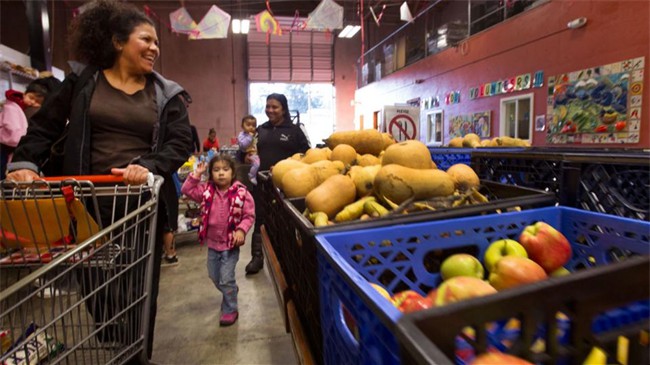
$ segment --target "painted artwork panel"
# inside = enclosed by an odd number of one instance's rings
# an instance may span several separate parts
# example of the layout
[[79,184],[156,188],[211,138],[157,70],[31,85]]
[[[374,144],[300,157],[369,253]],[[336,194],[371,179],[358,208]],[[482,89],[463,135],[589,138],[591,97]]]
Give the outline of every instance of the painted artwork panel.
[[449,125],[449,138],[458,137],[462,137],[469,133],[473,133],[473,125],[470,116],[466,115],[458,115],[450,118]]
[[[637,72],[644,64],[643,57],[617,63],[573,72],[556,76],[553,88],[550,118],[548,122],[548,143],[574,143],[589,144],[612,143],[637,143],[639,132],[630,127],[630,121],[640,119],[641,101],[637,96],[642,92],[642,72]],[[563,135],[567,138],[558,138]]]
[[477,112],[472,115],[472,122],[473,132],[479,136],[479,137],[484,138],[490,137],[491,133],[490,127],[491,125],[491,111],[485,111],[483,112]]

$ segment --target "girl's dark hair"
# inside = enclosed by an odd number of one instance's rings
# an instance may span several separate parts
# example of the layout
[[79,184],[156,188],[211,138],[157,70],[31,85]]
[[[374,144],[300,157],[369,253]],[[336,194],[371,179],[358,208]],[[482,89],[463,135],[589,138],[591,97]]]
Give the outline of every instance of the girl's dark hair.
[[40,78],[33,81],[26,87],[25,93],[31,92],[44,97],[57,88],[62,82],[52,76],[49,77]]
[[266,100],[272,99],[277,101],[280,102],[281,106],[282,106],[283,110],[284,121],[287,123],[291,123],[291,119],[288,106],[288,102],[286,96],[283,94],[277,93],[273,93],[269,95],[268,95]]
[[243,117],[241,121],[241,126],[243,126],[245,122],[245,121],[249,120],[253,120],[257,121],[256,117],[252,115],[247,115]]
[[96,0],[72,21],[69,31],[70,48],[72,52],[73,59],[86,64],[97,66],[103,69],[109,68],[114,64],[117,54],[112,38],[121,43],[127,42],[134,28],[142,24],[147,24],[155,26],[153,22],[148,16],[131,4],[109,0]]
[[208,167],[208,171],[209,181],[212,181],[212,170],[215,163],[219,162],[223,162],[227,163],[230,167],[232,171],[232,178],[231,185],[237,180],[236,176],[236,172],[237,164],[233,157],[227,154],[221,153],[223,154],[216,154],[209,162]]

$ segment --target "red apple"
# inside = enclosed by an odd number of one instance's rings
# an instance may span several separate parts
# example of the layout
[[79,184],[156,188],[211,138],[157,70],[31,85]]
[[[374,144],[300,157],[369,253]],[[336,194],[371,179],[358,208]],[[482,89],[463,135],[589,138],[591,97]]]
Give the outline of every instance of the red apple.
[[429,292],[428,296],[433,302],[434,306],[440,306],[471,298],[483,296],[496,293],[496,289],[486,282],[474,277],[461,276],[451,278],[445,281],[437,288]]
[[529,258],[537,263],[548,273],[554,272],[568,262],[572,254],[572,250],[567,238],[553,227],[544,222],[538,222],[526,227],[520,236],[519,241],[525,248],[528,254]]
[[533,365],[532,363],[518,357],[511,355],[503,353],[497,352],[488,352],[477,356],[474,360],[470,362],[470,365],[506,365],[504,364],[513,365]]
[[433,304],[430,298],[424,297],[418,293],[412,290],[407,290],[396,294],[393,297],[393,303],[401,312],[406,313],[412,312],[424,309],[431,308]]
[[490,284],[497,290],[502,290],[546,279],[547,275],[542,267],[530,259],[516,256],[506,256],[497,261],[493,271],[490,275],[489,280]]

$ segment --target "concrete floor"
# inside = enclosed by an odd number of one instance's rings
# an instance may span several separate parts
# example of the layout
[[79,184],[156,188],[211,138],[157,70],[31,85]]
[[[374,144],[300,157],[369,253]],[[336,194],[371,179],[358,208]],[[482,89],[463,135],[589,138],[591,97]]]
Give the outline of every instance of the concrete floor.
[[208,248],[195,243],[196,235],[189,233],[177,235],[176,245],[179,261],[179,266],[162,266],[153,352],[153,361],[158,364],[189,364],[196,365],[219,364],[297,364],[291,335],[286,333],[281,310],[273,290],[273,285],[266,268],[256,275],[246,276],[244,269],[250,258],[250,236],[240,252],[240,259],[236,269],[236,279],[239,286],[239,318],[235,325],[228,327],[219,327],[219,311],[221,300],[221,294],[214,286],[207,274],[206,261]]

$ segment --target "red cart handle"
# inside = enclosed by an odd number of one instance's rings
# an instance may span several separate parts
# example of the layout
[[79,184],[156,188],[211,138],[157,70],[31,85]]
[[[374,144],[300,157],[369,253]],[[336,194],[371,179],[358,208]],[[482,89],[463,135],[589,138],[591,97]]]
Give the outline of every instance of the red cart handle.
[[108,174],[110,175],[87,175],[67,176],[63,176],[43,177],[42,180],[45,181],[58,181],[69,180],[73,179],[79,181],[89,181],[96,184],[99,183],[123,183],[123,176]]

